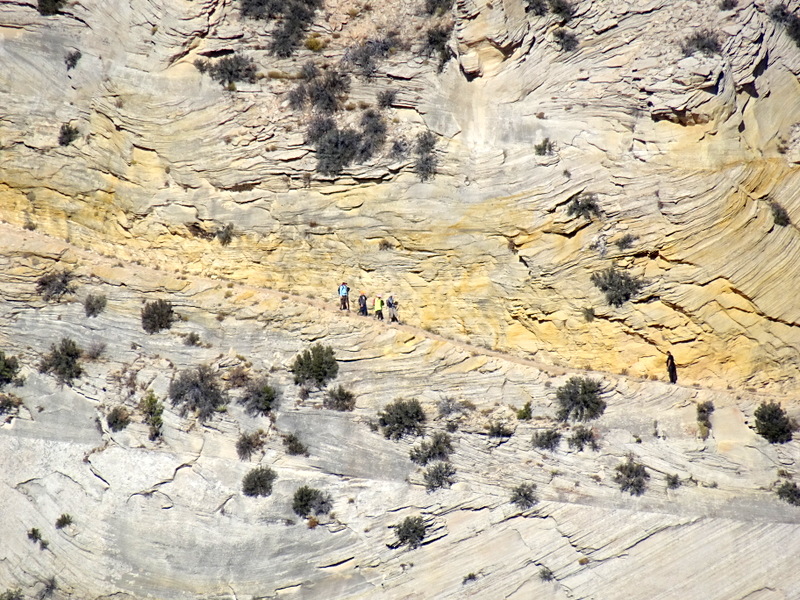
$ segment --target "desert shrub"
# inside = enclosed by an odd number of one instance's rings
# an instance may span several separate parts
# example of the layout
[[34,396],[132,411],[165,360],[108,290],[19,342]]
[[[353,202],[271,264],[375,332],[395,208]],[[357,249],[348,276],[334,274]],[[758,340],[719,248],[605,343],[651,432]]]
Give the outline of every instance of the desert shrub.
[[705,439],[708,437],[708,433],[711,428],[710,416],[714,411],[714,406],[712,401],[706,401],[697,404],[696,408],[697,414],[697,420],[702,438]]
[[308,28],[312,22],[316,11],[322,4],[321,0],[240,0],[240,9],[243,16],[254,19],[275,21],[276,25],[272,34],[271,53],[281,57],[290,57],[303,39]]
[[37,280],[36,287],[37,293],[39,293],[45,301],[49,301],[54,300],[59,301],[64,295],[73,293],[76,289],[71,283],[75,276],[69,271],[63,270],[43,275]]
[[315,115],[309,123],[306,135],[306,143],[313,144],[317,143],[327,134],[332,130],[336,128],[336,124],[332,118],[325,116]]
[[535,493],[536,485],[529,483],[524,483],[515,487],[512,491],[510,502],[514,504],[521,510],[526,510],[538,503],[538,499]]
[[549,138],[545,138],[541,143],[534,145],[534,153],[539,156],[550,155],[554,153],[555,145],[551,142]]
[[354,394],[343,386],[341,385],[329,390],[323,401],[323,406],[326,408],[339,411],[352,411],[355,407],[356,400]]
[[718,37],[716,33],[708,29],[700,29],[689,36],[683,41],[682,48],[685,55],[689,56],[697,52],[707,55],[721,54],[721,45]]
[[601,399],[600,382],[584,377],[573,376],[557,390],[556,394],[559,405],[557,413],[557,418],[562,421],[566,421],[571,418],[584,421],[595,419],[602,415],[606,407],[606,402]]
[[327,45],[327,41],[319,37],[315,37],[313,34],[307,38],[304,43],[304,47],[309,50],[313,52],[319,52],[324,49]]
[[326,132],[315,144],[317,162],[316,171],[324,175],[338,175],[358,158],[362,145],[361,135],[356,131],[348,128],[342,129],[335,127]]
[[398,41],[391,36],[386,38],[379,38],[367,40],[349,48],[345,53],[343,59],[344,64],[351,65],[360,76],[367,78],[372,77],[375,73],[377,69],[378,60],[384,59],[389,56],[390,50]]
[[395,531],[398,543],[401,545],[406,545],[413,549],[420,545],[425,536],[426,528],[422,517],[407,517],[395,527]]
[[548,582],[553,581],[555,578],[553,572],[549,568],[545,567],[541,567],[538,574],[541,581]]
[[446,461],[453,449],[451,436],[446,433],[436,431],[428,441],[424,441],[413,448],[410,452],[410,459],[414,462],[423,466],[433,461]]
[[579,41],[575,33],[563,28],[558,28],[553,33],[554,38],[561,51],[568,52],[574,51],[579,45]]
[[68,123],[63,123],[61,126],[59,131],[58,142],[60,146],[68,146],[79,137],[79,130],[75,127]]
[[441,461],[433,464],[428,467],[423,474],[427,492],[431,492],[444,487],[449,487],[453,484],[456,471],[452,464],[446,461]]
[[68,71],[76,67],[76,66],[82,55],[79,49],[68,53],[67,53],[64,60],[66,67]]
[[557,16],[564,22],[571,20],[575,13],[575,9],[572,3],[567,0],[549,0],[550,11]]
[[238,365],[231,369],[228,375],[228,388],[241,388],[246,386],[251,381],[251,377],[246,367],[242,365]]
[[169,329],[175,319],[172,303],[168,300],[158,299],[158,300],[147,302],[141,311],[141,319],[143,330],[150,334],[156,333],[164,329]]
[[548,430],[538,431],[533,434],[531,442],[534,447],[539,449],[553,451],[558,447],[561,439],[561,435],[556,429],[550,429]]
[[106,296],[100,295],[88,294],[84,301],[84,310],[87,317],[95,317],[101,313],[105,309],[107,302]]
[[476,407],[471,403],[467,401],[461,401],[450,398],[444,398],[438,402],[437,407],[439,417],[444,418],[456,414],[460,415],[474,409]]
[[220,243],[220,245],[225,246],[229,245],[233,239],[234,235],[234,225],[231,223],[229,223],[217,230],[216,234],[215,234]]
[[800,506],[800,488],[798,488],[797,483],[785,481],[779,487],[776,492],[779,498],[795,506]]
[[604,293],[608,304],[618,307],[633,297],[644,287],[645,283],[643,279],[632,276],[625,271],[617,270],[613,265],[604,270],[591,274],[591,281],[600,291]]
[[[52,576],[42,581],[43,586],[38,595],[39,599],[49,598],[53,595],[58,588],[57,583],[55,577]],[[42,544],[40,541],[40,546]]]
[[55,525],[56,529],[62,529],[72,524],[73,522],[71,515],[65,513],[60,515],[58,519],[56,520]]
[[377,103],[380,108],[385,109],[390,108],[394,103],[396,99],[397,94],[397,90],[381,90],[377,95]]
[[599,217],[601,214],[596,194],[579,194],[573,197],[567,208],[567,214],[570,216],[581,216],[591,220],[593,215]]
[[106,417],[106,419],[108,426],[112,431],[117,432],[122,430],[130,424],[130,416],[127,410],[121,406],[116,406],[110,411]]
[[229,56],[225,56],[221,58],[214,63],[206,66],[206,71],[212,79],[224,86],[229,86],[238,82],[254,83],[256,79],[257,68],[252,58],[235,53]]
[[614,481],[619,485],[622,492],[626,491],[633,495],[639,495],[644,494],[649,476],[644,465],[635,462],[631,455],[627,461],[617,466]]
[[512,436],[514,432],[507,424],[501,421],[491,421],[488,427],[488,433],[489,437],[498,438],[506,438]]
[[199,421],[203,422],[212,416],[214,412],[226,404],[228,400],[221,388],[214,372],[208,365],[201,365],[196,368],[183,371],[169,385],[169,397],[173,405],[180,407],[180,415],[185,415],[190,411],[195,412]]
[[361,119],[361,144],[358,150],[357,159],[361,162],[367,161],[385,145],[387,128],[384,119],[377,111],[371,109],[364,112]]
[[725,11],[735,9],[738,4],[738,0],[721,0],[718,5],[720,9]]
[[37,8],[39,13],[45,16],[49,16],[58,14],[64,6],[67,0],[38,0]]
[[426,39],[423,52],[426,56],[438,56],[438,69],[440,72],[450,58],[452,53],[449,47],[449,41],[452,34],[452,24],[447,25],[441,25],[430,27],[426,32]]
[[452,4],[452,0],[426,0],[425,5],[425,9],[428,15],[441,15],[450,10]]
[[437,161],[436,156],[433,152],[436,142],[436,137],[431,131],[425,131],[418,134],[416,141],[415,150],[417,157],[414,169],[422,182],[432,178],[436,173]]
[[339,367],[332,347],[317,343],[296,356],[295,360],[291,367],[295,384],[300,385],[315,384],[319,389],[337,376]]
[[385,239],[381,239],[379,243],[378,249],[381,251],[387,251],[393,249],[393,245],[390,241]]
[[14,381],[17,376],[20,369],[18,358],[15,356],[6,356],[4,352],[0,350],[0,389],[4,386]]
[[615,243],[619,250],[623,251],[629,248],[633,245],[637,238],[630,234],[625,234],[618,240]]
[[252,497],[263,496],[269,496],[272,491],[273,483],[277,476],[275,472],[268,467],[261,466],[253,469],[246,474],[242,481],[242,491],[244,495]]
[[586,446],[589,446],[592,450],[596,451],[600,448],[597,443],[595,434],[592,429],[582,426],[577,426],[574,430],[572,436],[568,439],[568,443],[571,448],[574,448],[578,451],[583,451]]
[[531,402],[527,401],[523,407],[516,411],[516,415],[519,420],[527,421],[531,419],[532,415]]
[[162,415],[164,409],[163,404],[158,399],[152,390],[148,390],[147,394],[143,398],[140,403],[140,409],[143,413],[145,423],[149,425],[149,439],[152,441],[160,437],[162,433],[163,421]]
[[99,341],[92,341],[83,353],[83,357],[87,360],[92,361],[98,360],[102,356],[106,350],[107,346],[105,342]]
[[547,12],[548,7],[546,0],[524,0],[525,8],[526,13],[530,13],[539,16],[544,16]]
[[0,600],[23,600],[24,598],[21,589],[17,588],[13,589],[8,589],[4,592],[0,594]]
[[771,201],[770,205],[775,225],[783,227],[790,225],[791,221],[788,213],[785,208],[775,201]]
[[289,102],[293,109],[298,110],[310,103],[315,110],[324,113],[332,113],[338,110],[350,87],[350,76],[336,69],[330,69],[321,74],[315,67],[307,69],[307,76],[304,82],[297,85],[289,95]]
[[245,390],[242,396],[239,400],[240,404],[244,405],[247,413],[253,416],[266,416],[277,407],[278,400],[280,395],[278,389],[270,384],[267,376],[262,376],[256,379],[248,381],[245,386]]
[[382,427],[384,436],[389,439],[399,439],[405,435],[422,435],[422,425],[426,422],[426,417],[419,401],[415,399],[409,400],[398,399],[386,405],[383,410],[378,413],[380,427]]
[[288,455],[307,455],[307,448],[301,441],[297,435],[293,433],[290,433],[283,436],[282,441]]
[[240,460],[249,460],[254,453],[263,447],[264,443],[263,438],[263,432],[260,430],[249,433],[242,433],[237,440],[236,446],[237,454]]
[[407,154],[409,150],[409,143],[403,138],[398,138],[393,141],[390,152],[390,157],[397,159],[404,158]]
[[42,538],[40,530],[37,528],[32,528],[27,532],[27,536],[29,540],[35,542],[33,543],[39,542]]
[[678,474],[668,474],[666,477],[666,485],[668,489],[676,489],[681,486],[681,482],[680,478]]
[[191,332],[184,337],[184,345],[188,346],[192,346],[192,347],[200,345],[200,335],[195,332]]
[[17,396],[13,394],[4,393],[0,393],[0,415],[2,415],[14,411],[19,408],[23,404],[21,399]]
[[72,339],[63,337],[57,346],[52,344],[50,353],[43,358],[39,365],[39,371],[43,373],[50,373],[54,374],[60,383],[71,384],[73,380],[81,376],[83,372],[79,360],[82,355],[82,351]]
[[791,441],[792,437],[793,425],[786,412],[779,404],[770,402],[771,403],[763,403],[755,410],[756,428],[756,432],[771,443],[785,443]]
[[769,13],[770,18],[785,27],[788,35],[800,47],[800,17],[791,12],[784,3],[780,3],[772,7]]
[[477,580],[478,578],[477,574],[476,573],[472,572],[468,574],[462,579],[462,585],[466,585],[466,584]]
[[301,517],[307,517],[311,515],[320,515],[329,513],[332,507],[332,498],[327,494],[317,489],[304,485],[297,489],[294,495],[292,506],[294,513]]

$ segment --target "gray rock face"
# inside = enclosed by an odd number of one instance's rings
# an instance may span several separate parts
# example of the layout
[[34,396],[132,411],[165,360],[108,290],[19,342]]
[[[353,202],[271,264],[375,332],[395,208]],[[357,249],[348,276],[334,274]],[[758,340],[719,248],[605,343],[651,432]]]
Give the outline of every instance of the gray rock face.
[[[797,475],[798,441],[772,446],[752,431],[753,410],[770,395],[701,389],[594,372],[609,408],[590,424],[600,449],[578,451],[567,443],[577,424],[555,423],[556,389],[573,373],[454,341],[407,325],[394,326],[339,312],[332,303],[199,277],[185,280],[136,264],[128,266],[39,234],[0,225],[4,248],[0,256],[0,344],[7,355],[20,356],[25,385],[3,389],[23,400],[0,427],[0,501],[6,517],[0,520],[0,589],[20,587],[30,597],[41,593],[48,578],[55,577],[54,597],[73,598],[628,598],[791,598],[797,591],[800,513],[772,492],[777,476]],[[203,363],[229,381],[235,367],[267,375],[283,392],[274,418],[248,416],[236,401],[242,390],[230,389],[231,404],[204,423],[181,413],[166,399],[169,382],[179,372]],[[452,429],[454,485],[428,493],[421,468],[407,458],[419,438],[387,439],[372,427],[380,410],[396,398],[419,399],[427,416],[425,435]],[[297,352],[318,340],[334,347],[341,370],[335,382],[356,392],[356,410],[342,413],[323,409],[324,392],[314,390],[303,400],[288,368]],[[85,348],[101,340],[107,347],[96,361],[83,361],[85,374],[66,387],[35,368],[41,356],[65,335]],[[44,303],[35,292],[36,278],[57,266],[74,270],[76,290],[61,302]],[[171,299],[180,318],[171,329],[148,336],[140,326],[143,299]],[[331,494],[333,512],[304,520],[292,512],[292,495],[303,484]],[[650,478],[641,497],[622,493],[615,482],[616,467],[630,455],[645,466]],[[269,466],[278,474],[270,496],[251,499],[241,493],[241,478],[255,465]],[[406,517],[420,515],[427,531],[419,549],[398,548],[394,527]],[[149,388],[164,402],[163,436],[151,441],[140,402]],[[239,433],[263,430],[264,445],[247,460],[239,461],[235,446]],[[565,435],[554,452],[534,449],[530,436],[554,426]],[[538,504],[523,511],[510,502],[512,489],[523,483],[535,484]],[[709,437],[699,438],[695,402],[714,403]],[[128,409],[133,421],[122,431],[111,431],[105,419],[112,406]],[[87,319],[81,301],[89,292],[108,296],[106,311]],[[294,432],[308,448],[308,455],[289,456],[280,436]],[[447,398],[473,404],[442,417],[439,406]],[[513,435],[496,438],[487,435],[492,424],[503,423]],[[518,422],[514,412],[530,400],[532,419]],[[38,528],[48,547],[44,549],[26,537],[31,528]],[[198,332],[201,346],[185,346],[184,335]],[[53,523],[66,512],[74,522],[58,530]],[[666,475],[677,475],[683,485],[669,490]],[[552,571],[553,581],[540,578],[543,568]]]

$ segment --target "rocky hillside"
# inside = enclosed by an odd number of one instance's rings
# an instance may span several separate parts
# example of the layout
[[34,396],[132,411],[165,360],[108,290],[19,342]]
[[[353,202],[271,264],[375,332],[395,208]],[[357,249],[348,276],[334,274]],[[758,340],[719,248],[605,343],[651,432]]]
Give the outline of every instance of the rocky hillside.
[[[0,349],[21,367],[0,393],[1,505],[0,592],[20,588],[25,597],[104,598],[702,598],[768,600],[798,596],[797,508],[775,496],[797,472],[798,442],[771,444],[754,432],[756,408],[763,402],[779,401],[794,417],[800,369],[800,305],[792,294],[800,283],[800,3],[753,0],[505,0],[385,2],[334,0],[82,3],[78,0],[0,0]],[[354,392],[354,411],[335,411],[326,388],[296,386],[290,368],[298,353],[318,341],[334,349],[340,374],[326,386]],[[393,293],[401,302],[402,325],[389,325],[335,311],[335,289],[342,280],[370,295]],[[559,421],[557,393],[572,375],[594,379],[607,409],[596,421]],[[170,400],[170,385],[202,364],[227,400],[207,414]],[[420,437],[385,438],[380,413],[397,399],[418,399],[427,418]],[[432,490],[410,452],[450,434],[452,481]],[[81,349],[81,376],[65,380],[38,368],[64,338]],[[171,301],[177,318],[169,330],[145,332],[140,311],[155,299]],[[263,375],[281,396],[269,410],[254,412],[238,402]],[[304,484],[330,495],[324,512],[304,516],[293,510],[294,494]],[[242,478],[260,464],[275,476],[269,496],[244,496]],[[396,525],[419,516],[425,529],[419,547],[399,543]],[[644,488],[641,495],[621,493],[618,467],[630,458]],[[44,299],[41,277],[67,272],[67,293]],[[677,361],[679,386],[664,383],[666,352]],[[252,433],[253,452],[240,461],[236,443]],[[90,294],[107,302],[90,318],[85,303]],[[697,411],[707,401],[715,408],[705,420]]]

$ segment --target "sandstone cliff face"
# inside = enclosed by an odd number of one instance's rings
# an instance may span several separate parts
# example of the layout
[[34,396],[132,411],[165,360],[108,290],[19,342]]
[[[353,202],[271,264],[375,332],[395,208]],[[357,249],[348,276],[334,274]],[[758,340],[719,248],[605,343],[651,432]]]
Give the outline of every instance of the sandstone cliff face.
[[[400,2],[369,9],[344,3],[327,5],[312,28],[329,44],[319,55],[303,48],[290,60],[268,54],[269,27],[241,17],[233,4],[136,3],[111,9],[72,5],[60,16],[42,17],[28,4],[3,4],[2,216],[123,258],[233,277],[305,294],[326,295],[342,277],[374,292],[391,290],[404,299],[409,321],[497,349],[535,355],[546,361],[647,375],[659,370],[666,351],[672,348],[686,376],[709,385],[744,384],[781,388],[794,385],[798,371],[798,304],[785,291],[798,285],[798,229],[773,225],[769,198],[797,216],[798,47],[766,14],[769,4],[743,1],[732,11],[720,11],[716,2],[577,2],[575,17],[565,26],[580,40],[576,52],[561,52],[554,38],[558,17],[526,14],[521,1],[458,3],[453,8],[455,58],[438,74],[436,60],[417,57],[425,29],[438,19]],[[385,153],[334,178],[314,174],[315,153],[303,140],[309,115],[289,108],[286,94],[296,83],[277,75],[294,73],[305,60],[335,65],[357,41],[384,34],[394,28],[407,47],[380,63],[376,77],[355,80],[348,101],[374,104],[378,90],[397,89],[395,107],[387,111],[391,139],[429,129],[438,134],[439,175],[423,184],[410,170],[414,155],[398,160]],[[195,69],[192,60],[233,50],[247,52],[267,77],[229,93]],[[627,267],[650,282],[638,299],[620,308],[608,307],[588,276],[612,264]],[[680,44],[701,26],[719,33],[722,53],[685,56]],[[597,193],[603,217],[590,222],[565,215],[567,201],[580,192]],[[187,222],[210,231],[232,222],[239,236],[227,250],[191,235]],[[67,148],[56,145],[58,129],[66,121],[77,127],[81,137]],[[537,157],[531,149],[547,137],[556,146],[554,155]],[[68,72],[62,57],[75,48],[83,53],[76,67]],[[637,238],[633,247],[620,252],[613,243],[627,233]],[[591,306],[597,318],[585,323],[581,310]],[[356,122],[358,110],[338,118]],[[381,239],[394,248],[378,252]]]

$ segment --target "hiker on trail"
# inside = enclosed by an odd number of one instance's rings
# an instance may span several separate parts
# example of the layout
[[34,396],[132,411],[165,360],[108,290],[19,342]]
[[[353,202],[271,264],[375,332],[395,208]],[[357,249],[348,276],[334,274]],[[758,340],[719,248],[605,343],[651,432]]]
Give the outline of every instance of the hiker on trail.
[[391,294],[386,301],[386,305],[389,310],[389,321],[395,323],[399,323],[397,312],[398,303]]
[[346,282],[342,282],[342,283],[339,287],[338,292],[340,299],[340,310],[349,310],[349,292],[350,288],[348,287]]
[[374,303],[373,305],[375,318],[379,320],[383,321],[384,319],[383,311],[384,303],[380,294],[374,299]]
[[367,297],[364,291],[362,291],[358,299],[358,304],[359,308],[357,313],[362,316],[368,316],[367,301]]
[[668,350],[667,354],[666,365],[670,383],[675,384],[677,381],[677,373],[676,364],[673,355]]

